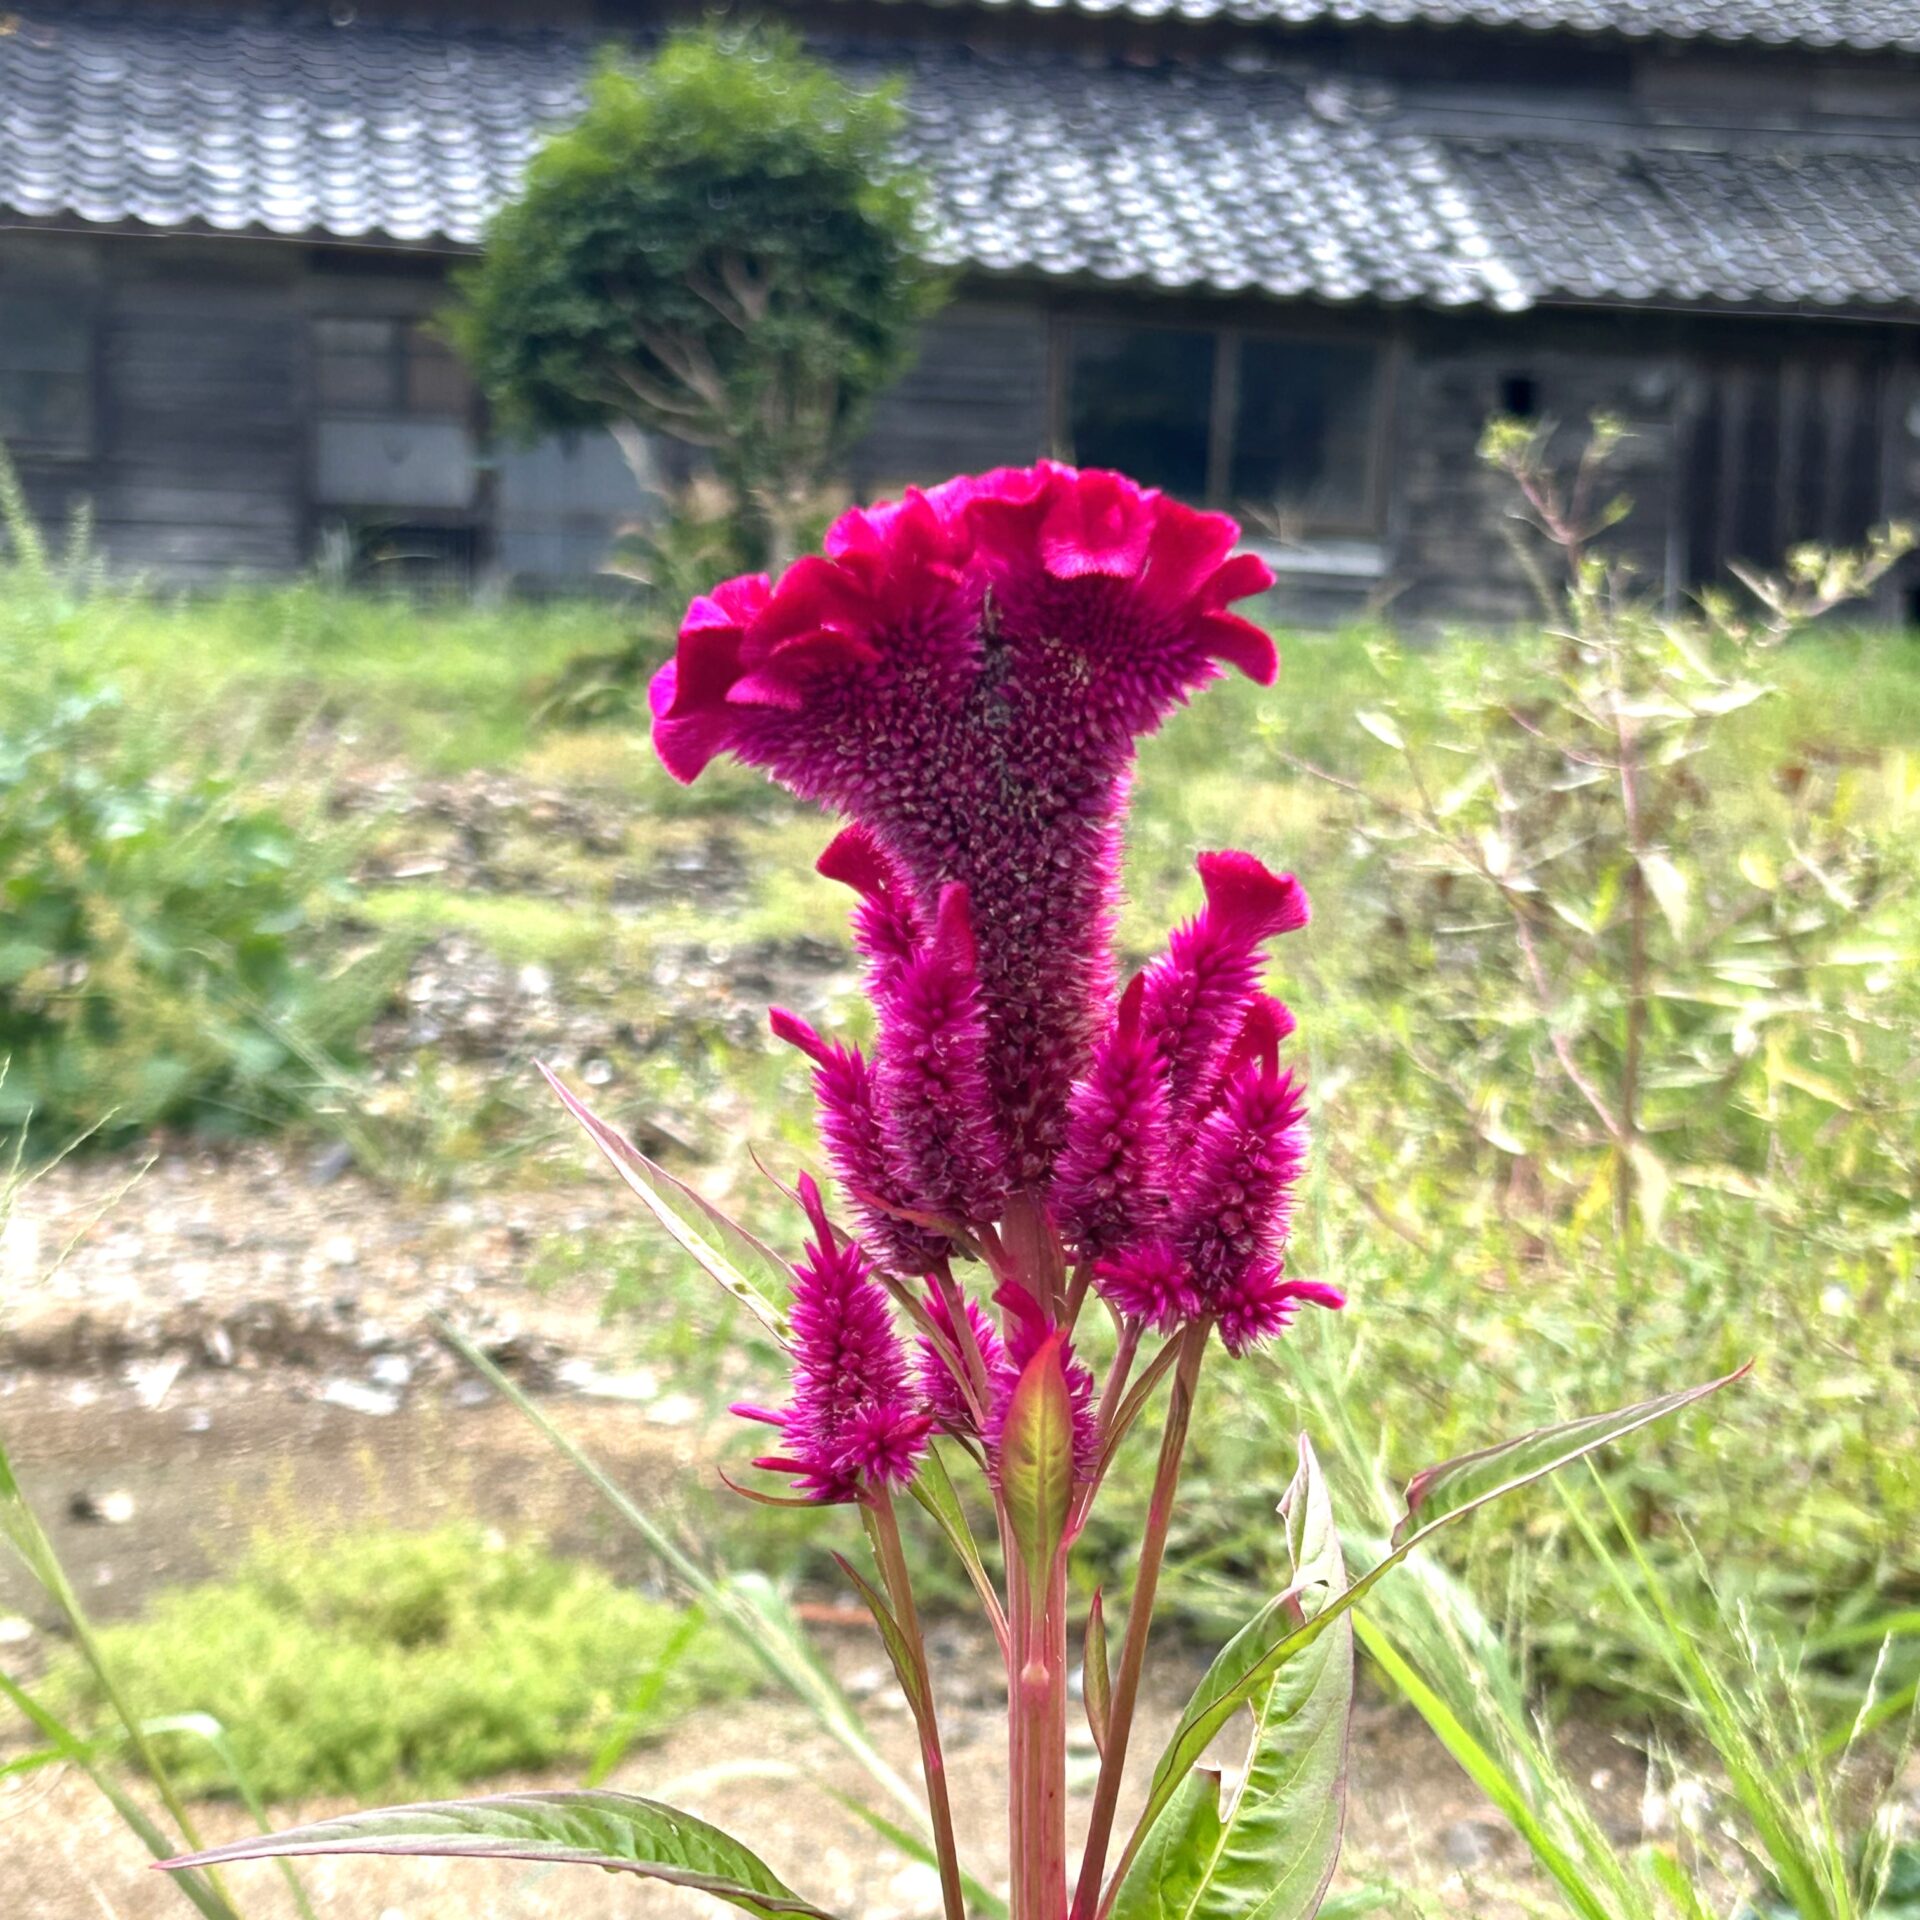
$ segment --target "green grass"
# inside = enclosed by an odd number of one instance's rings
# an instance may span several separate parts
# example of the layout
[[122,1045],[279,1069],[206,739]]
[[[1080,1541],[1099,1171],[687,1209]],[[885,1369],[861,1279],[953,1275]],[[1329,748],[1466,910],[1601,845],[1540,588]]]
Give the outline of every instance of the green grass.
[[[1920,1595],[1920,1439],[1906,1328],[1920,1318],[1913,1235],[1845,1256],[1731,1201],[1704,1207],[1690,1232],[1625,1276],[1589,1249],[1537,1243],[1430,1138],[1398,1127],[1380,1090],[1395,1009],[1367,989],[1380,906],[1363,884],[1345,799],[1291,763],[1377,781],[1389,762],[1353,719],[1389,691],[1416,710],[1464,649],[1531,642],[1458,637],[1418,649],[1355,631],[1283,635],[1276,691],[1229,681],[1208,690],[1143,748],[1130,847],[1122,949],[1142,960],[1198,901],[1196,850],[1241,844],[1307,879],[1315,924],[1282,950],[1276,984],[1297,1004],[1312,1075],[1321,1150],[1295,1265],[1342,1281],[1354,1298],[1341,1320],[1305,1322],[1282,1355],[1212,1372],[1172,1594],[1210,1626],[1276,1571],[1272,1515],[1303,1408],[1293,1368],[1306,1362],[1359,1378],[1393,1473],[1580,1408],[1622,1403],[1756,1356],[1755,1380],[1681,1431],[1636,1442],[1612,1483],[1684,1600],[1696,1541],[1733,1597],[1767,1619],[1824,1627]],[[492,608],[365,599],[300,586],[187,599],[113,597],[69,636],[169,725],[209,735],[244,724],[280,744],[279,777],[292,788],[324,783],[342,759],[401,763],[427,775],[484,767],[596,803],[625,824],[622,845],[594,853],[527,825],[496,859],[509,882],[492,890],[436,880],[363,885],[352,908],[359,923],[411,940],[457,930],[513,966],[547,966],[575,1003],[603,1008],[620,1078],[605,1096],[612,1118],[661,1124],[693,1150],[675,1164],[778,1240],[792,1225],[748,1157],[756,1142],[785,1170],[812,1154],[805,1075],[765,1040],[758,1002],[786,994],[781,956],[799,942],[844,941],[844,896],[810,870],[829,828],[754,776],[720,767],[690,790],[668,780],[631,727],[567,727],[540,712],[545,693],[574,654],[617,652],[636,616],[609,605]],[[1782,692],[1727,720],[1700,772],[1728,824],[1778,825],[1782,780],[1803,760],[1846,769],[1847,802],[1864,831],[1880,831],[1913,788],[1920,729],[1920,641],[1838,628],[1797,639],[1771,665]],[[1504,1607],[1513,1580],[1532,1583],[1516,1617],[1551,1678],[1651,1699],[1659,1681],[1610,1599],[1582,1572],[1564,1513],[1538,1505],[1467,1533],[1453,1560],[1484,1604]],[[699,1337],[720,1323],[720,1303],[627,1220],[609,1187],[603,1236],[537,1250],[537,1278],[601,1277],[639,1355],[672,1376],[701,1371]],[[516,1124],[483,1155],[489,1182],[534,1176],[533,1158],[591,1177],[553,1128]],[[812,1530],[726,1504],[713,1513],[740,1551],[793,1563]],[[1143,1436],[1096,1543],[1122,1566],[1145,1472]],[[678,881],[679,860],[724,841],[729,879],[696,892]],[[862,1010],[840,981],[832,1015],[857,1026]],[[422,828],[405,819],[374,831],[410,848]],[[443,1097],[458,1106],[473,1090],[455,1075]],[[711,982],[772,978],[724,996]]]
[[[603,1746],[647,1739],[691,1709],[741,1692],[739,1664],[717,1635],[672,1606],[621,1590],[601,1571],[462,1525],[427,1532],[262,1538],[228,1578],[161,1594],[138,1622],[99,1629],[100,1650],[138,1716],[208,1714],[223,1725],[245,1778],[269,1802],[333,1793],[362,1797],[439,1793],[504,1773],[593,1760]],[[85,1724],[105,1707],[86,1668],[73,1659],[52,1671],[40,1693],[62,1715]],[[218,1754],[186,1744],[168,1756],[176,1781],[191,1794],[225,1790],[229,1782]]]

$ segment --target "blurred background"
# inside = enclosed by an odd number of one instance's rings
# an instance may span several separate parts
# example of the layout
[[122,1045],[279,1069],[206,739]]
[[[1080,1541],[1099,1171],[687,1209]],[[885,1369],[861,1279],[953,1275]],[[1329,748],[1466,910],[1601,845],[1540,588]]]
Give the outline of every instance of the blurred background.
[[[1903,0],[1194,0],[1182,7],[836,1],[753,26],[612,4],[62,4],[0,14],[0,1749],[0,1908],[42,1920],[186,1913],[127,1814],[221,1833],[384,1798],[603,1779],[709,1812],[850,1918],[910,1920],[939,1901],[885,1780],[914,1750],[870,1628],[831,1568],[832,1520],[746,1508],[717,1478],[748,1451],[728,1403],[778,1398],[778,1354],[619,1188],[537,1081],[547,1062],[665,1169],[791,1250],[781,1179],[818,1162],[806,1077],[766,1034],[770,1003],[853,1032],[866,1017],[819,817],[729,766],[677,788],[648,749],[645,690],[693,593],[807,550],[847,501],[1051,453],[1234,512],[1274,571],[1280,686],[1211,688],[1142,751],[1120,945],[1137,966],[1198,903],[1194,853],[1234,844],[1304,878],[1316,908],[1272,982],[1299,1013],[1317,1137],[1292,1263],[1351,1299],[1210,1384],[1168,1571],[1164,1718],[1213,1648],[1286,1574],[1274,1507],[1310,1430],[1357,1546],[1388,1532],[1415,1469],[1529,1427],[1758,1364],[1746,1383],[1471,1524],[1369,1608],[1348,1860],[1331,1912],[1833,1920],[1920,1913],[1910,1729],[1920,1668],[1920,1048],[1920,655],[1904,520],[1920,495],[1920,12]],[[651,1913],[680,1895],[471,1866],[331,1861],[233,1886],[237,1916]],[[998,1682],[933,1537],[914,1542],[970,1841],[994,1874]],[[1136,1438],[1088,1535],[1088,1577],[1124,1591],[1152,1459]],[[586,1447],[633,1503],[623,1517],[541,1427]]]

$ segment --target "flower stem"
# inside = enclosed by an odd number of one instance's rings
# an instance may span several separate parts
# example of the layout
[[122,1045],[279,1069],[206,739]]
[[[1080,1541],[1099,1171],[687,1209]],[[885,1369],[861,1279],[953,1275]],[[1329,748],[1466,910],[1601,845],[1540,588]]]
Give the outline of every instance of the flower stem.
[[965,1905],[946,1774],[922,1632],[912,1590],[911,1581],[890,1493],[882,1486],[871,1499],[872,1531],[883,1580],[911,1657],[921,1701],[916,1718],[946,1920],[965,1920]]
[[1042,1579],[1017,1576],[1014,1591],[1014,1637],[1009,1669],[1010,1723],[1010,1839],[1012,1862],[1011,1920],[1066,1920],[1065,1766],[1067,1705],[1066,1596],[1066,1552],[1062,1546]]
[[1151,1624],[1153,1608],[1178,1482],[1200,1367],[1211,1331],[1210,1320],[1191,1323],[1180,1335],[1180,1346],[1121,1656],[1113,1687],[1106,1747],[1099,1770],[1086,1845],[1072,1909],[1072,1920],[1095,1920],[1102,1907],[1102,1882]]

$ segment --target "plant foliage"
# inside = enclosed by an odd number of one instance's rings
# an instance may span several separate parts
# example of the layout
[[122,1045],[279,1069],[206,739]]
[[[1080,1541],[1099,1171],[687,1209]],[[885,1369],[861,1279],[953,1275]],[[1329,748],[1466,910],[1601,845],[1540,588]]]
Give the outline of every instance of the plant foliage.
[[592,81],[586,115],[536,156],[519,196],[492,219],[483,258],[463,277],[453,333],[506,418],[530,430],[571,430],[629,423],[708,450],[718,473],[779,544],[797,507],[862,423],[868,401],[907,361],[918,322],[940,298],[940,279],[922,262],[923,198],[894,152],[901,111],[894,89],[859,90],[807,55],[786,30],[727,26],[677,30],[643,65],[608,57]]

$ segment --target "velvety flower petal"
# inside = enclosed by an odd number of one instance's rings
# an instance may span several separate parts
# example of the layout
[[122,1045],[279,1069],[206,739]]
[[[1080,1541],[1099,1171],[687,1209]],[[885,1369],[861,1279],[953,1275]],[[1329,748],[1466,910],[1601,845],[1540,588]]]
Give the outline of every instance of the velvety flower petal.
[[1320,1283],[1287,1281],[1278,1262],[1253,1268],[1232,1287],[1218,1306],[1218,1326],[1223,1344],[1236,1358],[1284,1330],[1291,1322],[1300,1304],[1308,1303],[1337,1309],[1345,1304],[1338,1290]]
[[803,1175],[798,1190],[813,1230],[805,1254],[795,1267],[795,1287],[789,1318],[793,1372],[791,1405],[777,1413],[743,1406],[742,1415],[780,1428],[785,1450],[755,1463],[794,1476],[795,1487],[808,1498],[825,1503],[856,1498],[866,1481],[897,1485],[910,1478],[925,1445],[932,1420],[920,1402],[905,1349],[894,1328],[889,1302],[858,1242],[841,1240],[831,1225],[815,1182]]
[[1103,1297],[1124,1317],[1154,1331],[1166,1334],[1197,1315],[1201,1308],[1181,1256],[1169,1242],[1161,1238],[1129,1249],[1099,1263],[1095,1270],[1095,1283]]
[[[924,1403],[940,1430],[965,1438],[980,1438],[979,1425],[967,1395],[940,1348],[928,1336],[921,1335],[918,1377]],[[1004,1346],[994,1320],[970,1297],[963,1299],[965,1317],[990,1383],[1001,1378],[1007,1364]],[[944,1298],[930,1287],[922,1300],[931,1318],[953,1345],[954,1328]]]
[[861,897],[854,916],[855,946],[875,964],[877,981],[884,984],[900,964],[912,958],[926,937],[925,919],[910,879],[884,846],[869,830],[857,823],[841,831],[822,854],[815,868],[821,875],[847,885]]
[[1304,1094],[1293,1077],[1263,1060],[1244,1065],[1227,1084],[1219,1107],[1203,1123],[1183,1174],[1172,1235],[1201,1309],[1221,1313],[1247,1278],[1276,1261],[1289,1231],[1292,1193],[1305,1159],[1306,1125]]

